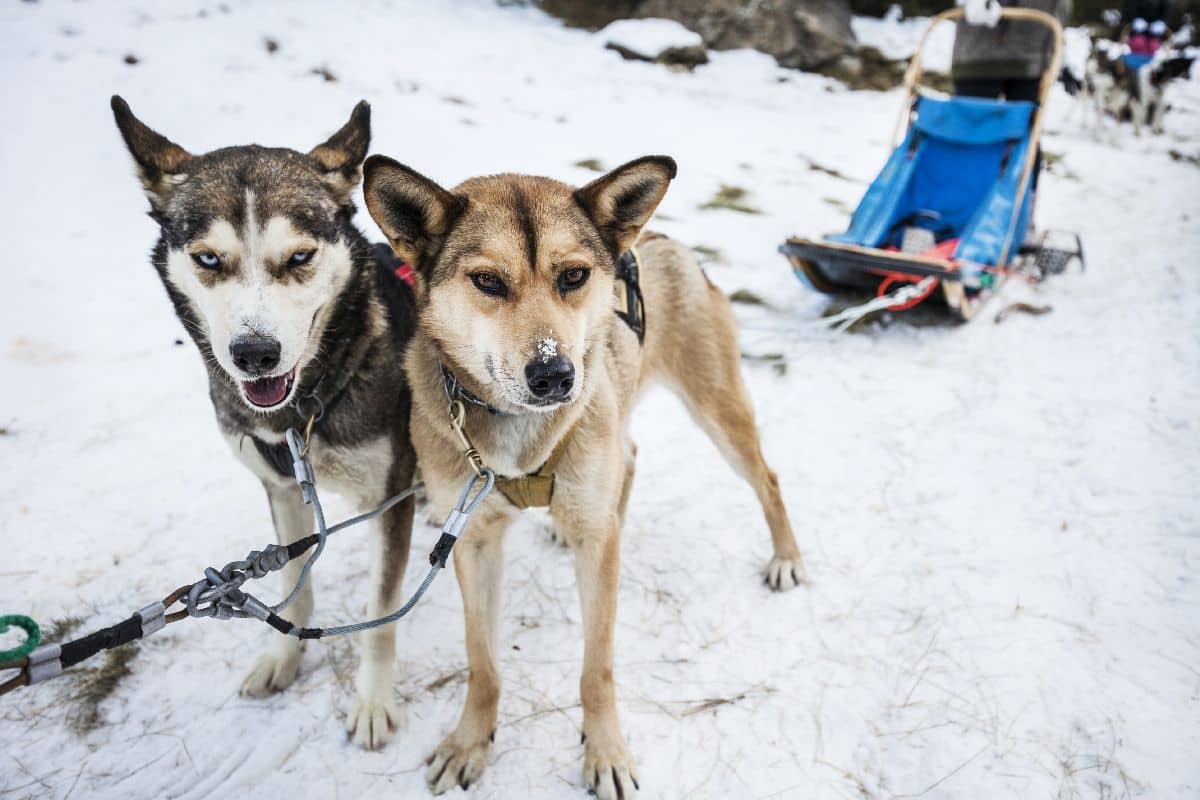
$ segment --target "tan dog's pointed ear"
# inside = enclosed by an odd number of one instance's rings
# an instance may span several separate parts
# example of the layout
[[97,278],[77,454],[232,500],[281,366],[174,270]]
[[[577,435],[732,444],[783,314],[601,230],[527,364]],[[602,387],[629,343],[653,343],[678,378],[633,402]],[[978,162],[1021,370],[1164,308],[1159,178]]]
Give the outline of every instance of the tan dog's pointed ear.
[[369,148],[370,140],[370,106],[364,99],[356,105],[348,122],[324,142],[308,152],[325,171],[325,181],[341,203],[348,202],[352,191],[361,178],[361,166]]
[[466,208],[466,199],[453,194],[410,168],[384,156],[373,155],[364,164],[364,197],[370,214],[388,239],[397,255],[418,270],[426,269],[424,256],[437,247],[455,220]]
[[668,156],[646,156],[630,162],[593,181],[575,192],[575,199],[588,214],[615,252],[622,253],[630,247],[665,195],[670,181],[675,177],[677,170],[675,161]]
[[192,158],[191,154],[144,124],[134,116],[129,106],[120,96],[114,95],[111,99],[111,105],[117,125],[127,146],[137,165],[140,178],[153,209],[159,213],[163,213],[175,188],[186,176],[183,170],[185,163]]

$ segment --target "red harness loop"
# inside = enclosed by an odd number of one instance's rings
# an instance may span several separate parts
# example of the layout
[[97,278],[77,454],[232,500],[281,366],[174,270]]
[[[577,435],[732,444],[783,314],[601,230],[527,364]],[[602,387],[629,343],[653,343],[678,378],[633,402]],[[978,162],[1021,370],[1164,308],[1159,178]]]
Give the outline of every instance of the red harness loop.
[[406,263],[401,263],[394,271],[395,276],[409,285],[410,287],[414,287],[414,272],[412,267]]

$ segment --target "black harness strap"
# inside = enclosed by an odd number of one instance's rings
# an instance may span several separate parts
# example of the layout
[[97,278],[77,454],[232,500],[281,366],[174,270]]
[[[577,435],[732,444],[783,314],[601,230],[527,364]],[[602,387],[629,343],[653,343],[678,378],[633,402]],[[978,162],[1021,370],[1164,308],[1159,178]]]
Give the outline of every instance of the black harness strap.
[[287,445],[286,440],[275,444],[269,444],[254,436],[249,436],[258,453],[277,474],[283,477],[290,477],[292,473],[292,461],[290,451]]
[[623,299],[623,308],[618,308],[615,313],[623,320],[638,337],[639,345],[644,343],[646,319],[643,297],[639,281],[640,273],[640,263],[635,249],[630,249],[621,255],[617,262],[615,279],[624,283],[625,293]]

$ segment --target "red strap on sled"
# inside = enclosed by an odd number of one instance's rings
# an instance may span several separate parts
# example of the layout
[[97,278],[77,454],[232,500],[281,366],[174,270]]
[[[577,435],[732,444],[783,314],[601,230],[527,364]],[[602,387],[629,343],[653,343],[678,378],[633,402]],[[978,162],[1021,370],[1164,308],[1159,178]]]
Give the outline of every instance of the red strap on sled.
[[[893,284],[902,282],[917,283],[923,280],[923,276],[917,276],[895,272],[888,272],[877,288],[876,293],[877,298],[884,296]],[[935,280],[927,289],[919,295],[905,302],[888,306],[887,309],[891,311],[899,311],[911,309],[928,298],[939,285],[940,281]]]
[[414,272],[412,267],[406,263],[402,263],[395,269],[394,273],[397,278],[407,283],[410,287],[414,286]]
[[[883,297],[894,284],[902,282],[919,283],[925,276],[891,271],[884,273],[884,278],[876,289],[876,297]],[[959,238],[953,238],[942,242],[920,253],[920,257],[943,259],[950,259],[959,243]],[[899,311],[911,309],[925,300],[936,290],[941,281],[935,280],[926,291],[908,301],[887,307],[889,311]]]

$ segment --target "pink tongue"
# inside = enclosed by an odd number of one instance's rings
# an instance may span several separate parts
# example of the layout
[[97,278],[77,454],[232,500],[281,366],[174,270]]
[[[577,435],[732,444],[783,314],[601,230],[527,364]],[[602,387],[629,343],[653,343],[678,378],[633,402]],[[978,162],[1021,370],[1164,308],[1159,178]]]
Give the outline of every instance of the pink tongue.
[[256,405],[265,407],[275,405],[282,401],[286,395],[288,386],[288,375],[243,382],[242,387],[250,401]]

